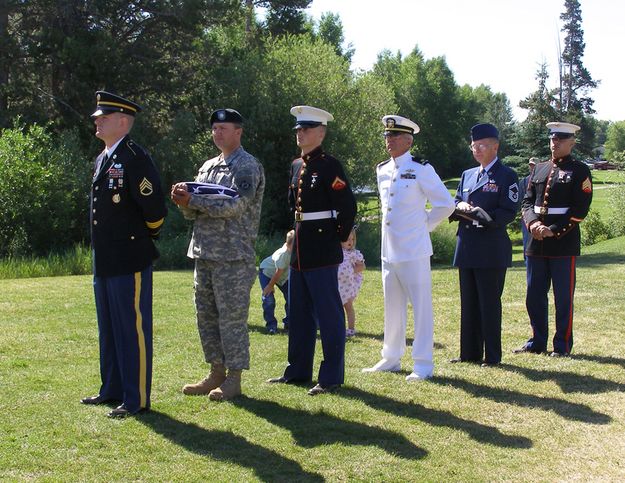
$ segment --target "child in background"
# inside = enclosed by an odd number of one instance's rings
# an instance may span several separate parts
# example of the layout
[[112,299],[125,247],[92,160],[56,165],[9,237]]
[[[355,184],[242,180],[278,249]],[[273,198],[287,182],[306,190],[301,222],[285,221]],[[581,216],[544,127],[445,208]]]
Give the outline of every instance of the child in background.
[[347,338],[355,335],[355,320],[356,318],[353,303],[361,287],[363,276],[363,272],[365,268],[364,258],[361,252],[355,248],[356,242],[356,226],[355,226],[346,242],[342,242],[343,254],[344,259],[338,270],[338,277],[339,291],[346,314],[348,323],[348,327],[346,333]]
[[275,309],[276,303],[274,294],[275,286],[277,286],[283,294],[285,299],[285,315],[283,322],[285,330],[288,329],[288,284],[289,268],[294,235],[294,231],[292,230],[287,233],[286,240],[283,246],[261,262],[259,268],[259,280],[262,291],[262,298],[263,316],[265,321],[268,334],[277,334],[277,320],[275,316]]

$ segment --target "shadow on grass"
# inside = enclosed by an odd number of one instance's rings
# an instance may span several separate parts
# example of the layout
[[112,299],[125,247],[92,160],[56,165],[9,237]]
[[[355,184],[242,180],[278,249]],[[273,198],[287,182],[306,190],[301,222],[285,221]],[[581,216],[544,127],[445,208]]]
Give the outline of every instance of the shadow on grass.
[[531,381],[552,381],[556,383],[564,393],[574,393],[595,394],[613,391],[625,392],[625,384],[619,383],[609,380],[597,378],[593,376],[585,375],[564,371],[539,370],[525,367],[516,366],[514,370],[522,374]]
[[414,418],[431,425],[441,427],[447,427],[453,430],[463,431],[473,439],[482,443],[509,448],[532,448],[532,441],[524,436],[512,436],[501,433],[497,428],[481,424],[473,421],[462,419],[447,411],[435,410],[414,402],[409,403],[398,401],[388,397],[367,392],[351,387],[347,387],[341,390],[340,395],[349,398],[360,401],[375,409],[384,411],[395,416]]
[[320,482],[325,480],[321,475],[305,471],[298,462],[284,457],[279,454],[264,447],[249,442],[245,439],[230,432],[209,430],[192,423],[181,422],[164,413],[156,411],[151,411],[136,419],[172,442],[191,452],[214,459],[252,469],[261,481],[275,481],[278,476],[280,480],[289,481],[301,481]]
[[427,451],[415,445],[403,435],[375,426],[370,426],[350,421],[344,420],[322,412],[314,413],[281,405],[273,401],[254,399],[244,396],[233,399],[233,404],[247,411],[291,432],[298,445],[308,448],[337,443],[348,445],[377,446],[381,449],[393,455],[406,459],[422,459],[427,455]]
[[611,364],[618,365],[625,369],[625,359],[611,356],[600,356],[587,354],[573,353],[570,357],[573,359],[577,359],[595,362],[603,364]]
[[[566,419],[594,424],[607,424],[613,419],[609,416],[595,411],[586,405],[570,402],[559,398],[537,396],[507,389],[502,389],[478,384],[462,379],[446,377],[435,377],[430,380],[437,384],[450,386],[464,391],[478,398],[485,398],[499,403],[528,408],[537,408],[546,411],[552,411]],[[517,365],[512,367],[513,371],[518,369]]]
[[576,259],[576,265],[579,267],[586,267],[590,268],[598,266],[617,264],[621,264],[625,263],[625,254],[617,252],[601,252],[597,253],[583,254]]

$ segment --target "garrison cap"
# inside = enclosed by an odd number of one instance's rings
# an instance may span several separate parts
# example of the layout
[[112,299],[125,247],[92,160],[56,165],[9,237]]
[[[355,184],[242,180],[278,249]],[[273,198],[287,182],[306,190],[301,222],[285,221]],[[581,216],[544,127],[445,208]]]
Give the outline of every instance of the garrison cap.
[[565,139],[573,137],[580,128],[579,126],[573,124],[562,122],[551,122],[546,124],[546,127],[549,128],[549,138],[551,139],[556,138],[561,139]]
[[471,129],[471,140],[475,141],[488,138],[494,138],[499,139],[499,132],[497,128],[493,125],[488,123],[481,123],[474,125]]
[[406,133],[413,135],[419,132],[420,130],[419,126],[415,123],[409,119],[401,116],[395,115],[387,115],[382,118],[382,123],[385,127],[384,134],[385,136],[389,133],[395,132]]
[[310,106],[295,106],[290,109],[290,114],[296,117],[296,124],[293,129],[298,129],[308,127],[316,127],[322,125],[326,126],[328,121],[333,121],[334,117],[328,112],[324,110]]
[[134,116],[143,109],[140,106],[122,97],[106,91],[96,91],[96,97],[97,109],[90,117],[96,117],[117,112],[123,113],[129,115]]
[[214,123],[228,123],[243,124],[243,117],[238,111],[228,108],[215,110],[211,115],[209,120],[211,128]]

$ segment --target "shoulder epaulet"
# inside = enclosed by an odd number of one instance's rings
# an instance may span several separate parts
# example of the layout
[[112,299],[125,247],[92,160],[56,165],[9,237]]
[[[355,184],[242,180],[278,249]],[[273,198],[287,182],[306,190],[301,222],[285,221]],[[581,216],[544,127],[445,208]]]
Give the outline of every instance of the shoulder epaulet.
[[420,158],[415,156],[413,156],[412,159],[413,162],[416,162],[420,164],[425,165],[429,164],[429,161],[425,159]]
[[389,159],[388,159],[377,164],[376,169],[388,163],[391,159],[390,157]]
[[140,146],[133,141],[133,140],[129,139],[126,143],[126,145],[132,152],[135,156],[139,153],[142,154],[146,155],[147,154],[145,150]]

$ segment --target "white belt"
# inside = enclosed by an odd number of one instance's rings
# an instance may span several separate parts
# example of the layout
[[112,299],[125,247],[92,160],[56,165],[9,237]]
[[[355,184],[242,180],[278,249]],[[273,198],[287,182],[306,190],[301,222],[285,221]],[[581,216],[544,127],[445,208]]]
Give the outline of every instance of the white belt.
[[552,208],[548,208],[540,206],[534,206],[534,213],[543,215],[550,214],[554,214],[559,215],[568,213],[569,207]]
[[336,217],[336,210],[326,210],[328,211],[310,212],[302,213],[304,212],[295,212],[295,221],[307,221],[334,218]]

